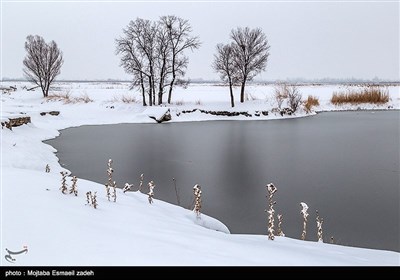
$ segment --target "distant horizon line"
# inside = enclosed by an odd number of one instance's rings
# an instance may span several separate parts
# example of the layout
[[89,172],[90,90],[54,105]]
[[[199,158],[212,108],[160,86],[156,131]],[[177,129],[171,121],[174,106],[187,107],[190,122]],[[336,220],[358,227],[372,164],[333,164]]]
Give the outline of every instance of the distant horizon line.
[[[355,78],[323,78],[317,79],[297,78],[275,79],[259,79],[252,81],[248,82],[248,84],[257,84],[264,83],[268,84],[281,82],[304,83],[396,83],[400,83],[400,80],[387,79],[375,78],[371,79]],[[128,83],[132,81],[125,79],[115,79],[109,78],[107,79],[62,79],[54,81],[55,83],[60,82],[79,82],[83,83],[96,82],[119,82]],[[214,79],[208,79],[198,78],[190,79],[189,77],[189,83],[199,84],[204,83],[224,83],[220,80]],[[1,79],[0,78],[0,82],[29,82],[29,80],[22,78],[11,78],[5,77]]]

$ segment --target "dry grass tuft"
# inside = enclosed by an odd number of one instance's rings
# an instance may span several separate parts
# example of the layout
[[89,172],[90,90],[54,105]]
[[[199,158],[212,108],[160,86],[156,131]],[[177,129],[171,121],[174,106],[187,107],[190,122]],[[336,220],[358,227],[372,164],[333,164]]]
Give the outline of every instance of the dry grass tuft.
[[364,88],[359,90],[349,90],[346,92],[334,92],[331,99],[331,103],[335,105],[346,104],[344,103],[353,104],[367,103],[378,104],[383,104],[389,102],[389,95],[388,91],[377,86],[368,86]]
[[318,97],[313,96],[309,95],[307,99],[304,103],[304,105],[306,113],[310,113],[313,106],[320,106]]
[[137,102],[136,98],[133,96],[128,96],[124,95],[121,97],[121,101],[126,104],[135,103]]
[[78,97],[71,97],[70,93],[69,92],[67,93],[54,93],[45,98],[47,102],[52,101],[61,101],[65,104],[88,103],[93,102],[93,100],[89,97],[87,93],[85,93]]
[[184,105],[185,104],[183,100],[179,100],[181,101],[177,101],[176,100],[175,105],[180,106]]

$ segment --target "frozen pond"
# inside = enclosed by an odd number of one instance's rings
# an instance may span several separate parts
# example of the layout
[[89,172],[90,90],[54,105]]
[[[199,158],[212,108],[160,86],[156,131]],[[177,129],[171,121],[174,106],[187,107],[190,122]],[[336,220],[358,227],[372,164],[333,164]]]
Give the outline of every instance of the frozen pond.
[[60,137],[47,142],[57,149],[61,164],[73,172],[76,176],[102,183],[107,182],[106,165],[108,158],[114,159],[114,179],[121,188],[126,181],[138,185],[140,173],[144,173],[147,193],[147,181],[155,180],[155,198],[177,204],[172,177],[176,179],[182,207],[190,207],[193,197],[192,185],[201,184],[203,193],[203,212],[217,218],[226,224],[232,233],[246,233],[267,234],[266,196],[266,184],[272,182],[277,186],[275,211],[284,215],[283,229],[287,237],[301,238],[302,222],[299,202],[306,202],[310,208],[307,240],[316,240],[315,209],[324,219],[324,238],[327,243],[332,235],[336,244],[400,251],[399,238],[399,111],[323,113],[312,117],[295,119],[268,121],[227,121],[151,124],[128,124],[93,126],[85,126],[63,130]]

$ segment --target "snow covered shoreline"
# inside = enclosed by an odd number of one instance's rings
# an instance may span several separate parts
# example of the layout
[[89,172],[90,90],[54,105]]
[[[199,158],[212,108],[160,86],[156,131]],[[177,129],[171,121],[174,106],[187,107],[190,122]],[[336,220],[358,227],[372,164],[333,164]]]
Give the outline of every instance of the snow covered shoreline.
[[[32,123],[9,130],[4,128],[1,134],[1,249],[4,253],[6,248],[17,252],[27,245],[28,254],[16,256],[15,265],[400,265],[400,254],[396,252],[362,249],[278,237],[275,241],[269,241],[267,236],[228,234],[225,225],[203,214],[200,220],[192,212],[156,199],[154,205],[149,205],[146,195],[134,192],[124,194],[118,189],[116,203],[107,201],[103,185],[84,180],[78,179],[78,197],[62,194],[59,189],[61,177],[59,172],[63,170],[59,164],[53,148],[41,141],[56,137],[61,129],[75,126],[126,123],[155,123],[143,111],[140,103],[123,103],[122,98],[126,96],[136,97],[122,85],[87,85],[75,84],[69,90],[72,97],[86,94],[95,101],[87,103],[63,104],[63,101],[44,102],[39,91],[29,92],[22,90],[8,94],[2,94],[2,117],[8,114],[25,113],[31,117]],[[253,118],[241,117],[223,117],[192,113],[175,119],[177,111],[188,110],[197,107],[218,110],[229,110],[227,88],[202,86],[195,86],[186,90],[178,91],[171,109],[172,121],[189,121],[225,119],[281,119],[281,115]],[[254,111],[272,107],[264,88],[250,88],[253,93],[253,100],[237,106],[236,111]],[[86,205],[86,191],[97,191],[99,207],[94,209]],[[331,94],[320,93],[320,106],[317,110],[331,111],[336,108],[326,103]],[[399,87],[390,89],[392,101],[389,106],[399,110]],[[41,111],[60,110],[60,116],[40,115]],[[379,107],[368,105],[360,109],[379,109]],[[51,172],[45,173],[45,165],[50,164]],[[0,265],[11,265],[3,257]],[[213,91],[219,91],[200,95],[204,91]],[[286,116],[291,117],[307,116],[303,113],[296,116]],[[339,110],[358,109],[343,107]],[[117,182],[121,185],[126,182]]]

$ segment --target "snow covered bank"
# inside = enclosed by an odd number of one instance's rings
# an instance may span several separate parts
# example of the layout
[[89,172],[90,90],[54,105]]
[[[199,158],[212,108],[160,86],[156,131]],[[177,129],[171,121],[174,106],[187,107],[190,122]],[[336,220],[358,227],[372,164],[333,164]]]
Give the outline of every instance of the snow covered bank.
[[[117,203],[107,201],[103,185],[78,179],[78,196],[62,194],[59,188],[61,183],[60,168],[54,149],[41,141],[57,136],[59,129],[86,124],[97,124],[129,122],[156,123],[146,115],[140,103],[123,103],[123,96],[136,97],[123,85],[107,85],[76,84],[63,86],[63,90],[70,91],[71,96],[78,97],[86,93],[94,102],[65,104],[61,101],[45,102],[38,91],[34,92],[19,91],[1,96],[2,113],[24,113],[31,117],[32,123],[9,130],[2,128],[1,137],[2,158],[1,167],[1,251],[5,253],[5,248],[14,251],[22,250],[23,246],[28,246],[29,253],[15,256],[15,265],[399,265],[400,254],[395,252],[361,249],[278,237],[270,242],[266,236],[229,234],[225,226],[218,221],[202,214],[199,220],[192,211],[157,200],[150,206],[145,194],[134,192],[123,193],[117,189]],[[176,93],[175,105],[171,107],[172,121],[193,121],[202,116],[202,120],[225,118],[194,113],[177,119],[172,112],[198,107],[210,110],[230,110],[226,88],[206,86],[194,86]],[[241,104],[234,110],[269,110],[273,106],[263,99]],[[86,191],[97,191],[98,210],[86,205]],[[391,90],[393,107],[399,105],[398,87]],[[59,116],[40,116],[40,112],[53,110],[61,111]],[[330,110],[323,100],[321,92],[320,109]],[[253,92],[259,92],[259,96],[265,93],[266,88],[255,88]],[[272,119],[282,117],[272,114],[259,118]],[[50,164],[51,172],[45,173],[45,165]],[[1,258],[1,265],[11,265],[5,259]],[[249,119],[243,116],[226,118]],[[121,186],[126,182],[116,182]],[[201,95],[202,90],[209,92]],[[155,199],[158,194],[155,187]],[[327,93],[327,101],[331,95]],[[70,179],[66,182],[71,185]]]

